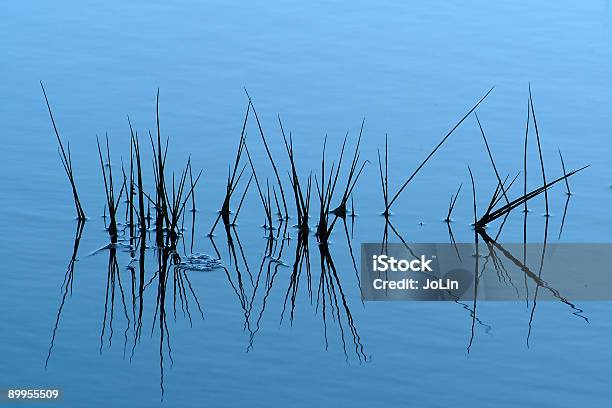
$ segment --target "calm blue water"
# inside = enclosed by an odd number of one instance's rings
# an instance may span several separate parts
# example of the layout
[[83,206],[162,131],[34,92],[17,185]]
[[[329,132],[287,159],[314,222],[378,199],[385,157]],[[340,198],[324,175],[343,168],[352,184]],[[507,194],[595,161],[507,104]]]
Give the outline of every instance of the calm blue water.
[[[324,325],[302,282],[297,298],[294,321],[279,323],[291,268],[278,267],[251,350],[242,305],[223,271],[187,273],[205,315],[203,320],[190,297],[193,328],[178,305],[176,320],[168,309],[169,343],[164,343],[163,403],[160,385],[159,327],[151,335],[156,293],[147,291],[142,337],[130,362],[131,332],[124,357],[125,314],[117,293],[112,346],[107,326],[100,354],[109,251],[90,255],[109,241],[102,220],[104,193],[94,137],[109,134],[115,175],[129,156],[128,114],[141,135],[155,126],[155,92],[159,86],[162,133],[171,139],[167,167],[180,173],[188,155],[204,175],[198,190],[194,251],[215,254],[207,235],[221,204],[228,166],[235,153],[247,101],[243,88],[248,87],[284,176],[287,166],[276,115],[292,133],[302,173],[318,169],[325,134],[331,159],[348,130],[351,150],[364,117],[363,158],[371,161],[355,191],[354,245],[381,240],[384,226],[376,154],[388,133],[391,187],[394,192],[447,130],[493,85],[497,87],[478,111],[502,174],[521,171],[528,83],[531,82],[547,171],[551,178],[561,173],[557,149],[562,149],[568,170],[590,163],[592,167],[570,180],[573,190],[561,242],[609,242],[612,174],[610,167],[612,41],[609,1],[499,4],[483,1],[417,3],[363,2],[253,3],[108,1],[93,6],[74,1],[10,3],[3,6],[0,34],[0,115],[2,148],[0,154],[2,284],[0,291],[0,386],[64,387],[66,406],[374,406],[602,406],[611,399],[609,386],[612,327],[609,303],[582,303],[590,324],[572,315],[565,304],[538,303],[527,347],[531,306],[524,303],[480,303],[473,344],[468,355],[472,318],[458,303],[362,303],[342,228],[333,234],[331,250],[364,352],[355,354],[351,333],[343,320],[347,354],[343,353],[341,328],[328,316],[326,349]],[[450,196],[462,182],[464,187],[455,209],[453,229],[458,242],[472,239],[468,163],[476,174],[479,209],[485,207],[496,183],[475,120],[470,116],[409,187],[394,206],[393,224],[409,242],[446,242],[449,238],[444,218]],[[71,295],[66,298],[47,370],[45,363],[62,294],[62,281],[71,257],[76,226],[72,201],[38,81],[44,80],[62,136],[69,140],[78,187],[88,219],[81,239]],[[249,264],[256,272],[265,249],[263,214],[256,190],[250,189],[237,228]],[[249,147],[262,177],[274,178],[253,122],[249,124]],[[565,203],[563,186],[551,190],[550,239],[557,239]],[[529,215],[529,240],[542,241],[544,201],[534,200]],[[522,241],[522,216],[510,218],[502,239],[506,242]],[[130,293],[129,252],[117,252],[123,288]],[[530,144],[530,185],[540,183],[535,145]],[[142,138],[146,187],[152,184],[149,144]],[[264,306],[262,288],[254,295],[252,325]],[[283,262],[292,265],[296,241],[292,239],[283,253]],[[229,263],[221,229],[216,239],[224,263]],[[316,242],[310,243],[314,275],[319,274]],[[155,254],[149,251],[147,278],[153,277]],[[126,299],[131,322],[131,297]],[[192,234],[186,233],[188,251]]]

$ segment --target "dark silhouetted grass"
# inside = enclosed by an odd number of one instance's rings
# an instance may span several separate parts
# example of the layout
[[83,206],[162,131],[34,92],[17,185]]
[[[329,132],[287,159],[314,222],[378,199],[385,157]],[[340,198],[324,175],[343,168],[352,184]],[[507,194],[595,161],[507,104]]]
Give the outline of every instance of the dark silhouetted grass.
[[106,198],[106,203],[109,214],[109,218],[108,231],[111,239],[111,243],[113,244],[117,243],[118,238],[117,221],[117,212],[119,204],[124,188],[122,187],[117,197],[115,199],[114,185],[110,155],[108,136],[105,137],[106,143],[106,158],[108,166],[105,165],[99,140],[96,136],[96,138],[100,162],[104,183]]
[[[284,191],[278,169],[270,151],[266,138],[257,113],[251,98],[245,87],[245,92],[249,101],[249,105],[252,109],[256,120],[259,132],[265,149],[274,172],[278,187],[280,192],[283,205],[284,213],[284,218],[287,219],[289,217]],[[279,214],[280,217],[283,214]]]
[[290,133],[288,141],[279,117],[279,122],[283,135],[284,143],[291,167],[290,177],[291,185],[294,196],[295,204],[297,215],[297,226],[299,230],[309,230],[309,224],[310,197],[312,182],[312,172],[308,176],[306,186],[304,189],[302,185],[296,168],[294,149],[293,151],[293,141]]
[[82,207],[78,194],[75,181],[71,159],[70,148],[69,141],[65,149],[58,131],[49,101],[47,97],[42,81],[40,83],[51,120],[56,137],[59,147],[60,158],[65,171],[70,183],[77,214],[77,220],[86,220],[85,212]]
[[465,120],[485,99],[493,90],[494,88],[493,86],[451,129],[420,164],[402,185],[392,198],[388,202],[385,208],[385,214],[388,214],[391,208],[394,203],[399,197],[404,190],[424,166],[431,158],[435,153],[448,139],[454,132]]

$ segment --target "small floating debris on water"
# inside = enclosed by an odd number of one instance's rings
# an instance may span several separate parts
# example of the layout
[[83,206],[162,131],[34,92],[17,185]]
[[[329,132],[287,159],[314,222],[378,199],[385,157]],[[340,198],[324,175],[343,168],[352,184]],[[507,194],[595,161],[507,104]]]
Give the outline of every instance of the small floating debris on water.
[[188,270],[206,272],[210,272],[218,268],[222,267],[222,263],[217,259],[210,256],[206,254],[196,253],[187,256],[182,259],[180,264],[177,265],[177,267],[184,270]]
[[116,242],[118,243],[110,243],[99,248],[88,254],[87,256],[92,256],[96,255],[101,252],[112,249],[118,249],[127,252],[131,249],[131,246],[120,242]]

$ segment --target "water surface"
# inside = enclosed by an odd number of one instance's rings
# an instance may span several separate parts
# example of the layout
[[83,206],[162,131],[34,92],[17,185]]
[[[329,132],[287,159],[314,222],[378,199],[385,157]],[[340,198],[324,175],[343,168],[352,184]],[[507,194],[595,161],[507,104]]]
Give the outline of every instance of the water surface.
[[[473,345],[467,353],[472,321],[469,311],[454,303],[363,303],[341,228],[332,235],[331,250],[363,349],[363,356],[353,350],[353,338],[345,327],[346,355],[337,323],[327,321],[327,349],[322,318],[303,286],[298,293],[294,320],[279,322],[291,268],[279,267],[251,349],[242,306],[223,271],[187,273],[205,314],[202,320],[191,301],[193,328],[181,311],[168,317],[173,363],[165,357],[163,404],[160,386],[159,330],[150,335],[155,301],[153,293],[143,320],[144,333],[130,363],[130,344],[124,358],[123,335],[126,325],[120,300],[116,298],[113,344],[105,337],[100,351],[109,251],[89,255],[109,242],[102,220],[104,196],[94,137],[109,134],[115,171],[129,156],[128,114],[141,136],[155,127],[155,91],[160,88],[161,131],[171,139],[167,167],[179,172],[188,156],[204,174],[196,198],[198,204],[193,251],[215,254],[207,234],[221,204],[227,171],[238,141],[247,100],[243,88],[248,87],[280,166],[288,170],[276,115],[292,133],[301,172],[318,169],[325,134],[331,158],[348,130],[351,150],[364,117],[363,158],[370,161],[355,191],[354,243],[380,241],[385,227],[375,153],[388,133],[390,183],[394,191],[458,118],[493,85],[497,87],[478,111],[502,173],[521,171],[528,85],[531,81],[547,172],[560,175],[557,148],[562,149],[568,169],[591,163],[590,168],[570,181],[573,189],[561,242],[608,242],[611,223],[610,123],[612,54],[608,1],[499,4],[484,2],[397,4],[390,2],[313,2],[289,5],[277,1],[259,5],[216,2],[105,2],[94,7],[76,1],[8,3],[3,10],[0,120],[2,124],[0,246],[3,262],[0,386],[62,386],[67,406],[242,406],[246,404],[278,406],[473,405],[599,406],[608,401],[612,327],[609,303],[582,303],[590,324],[575,316],[561,303],[538,303],[527,345],[531,307],[522,302],[480,304]],[[454,212],[453,232],[460,243],[473,239],[468,163],[478,179],[478,208],[484,208],[496,184],[475,120],[470,116],[409,187],[394,206],[393,225],[412,242],[448,242],[445,214],[450,196],[462,182],[464,187]],[[47,370],[45,363],[62,294],[61,287],[73,247],[76,224],[69,190],[38,81],[44,80],[63,137],[69,139],[79,191],[88,217],[79,247],[72,288],[64,306]],[[237,229],[248,260],[257,270],[266,245],[263,214],[256,190],[250,189]],[[550,240],[557,240],[565,202],[563,186],[551,190]],[[273,177],[254,123],[249,123],[249,147],[263,176]],[[541,241],[545,221],[543,200],[531,203],[529,240]],[[522,241],[522,215],[510,218],[503,236],[506,243]],[[531,186],[539,184],[536,148],[532,143],[529,155]],[[129,285],[129,252],[117,252],[123,284]],[[292,264],[296,240],[288,241],[282,261]],[[316,241],[311,237],[313,271],[319,272]],[[227,264],[227,247],[221,232],[216,243]],[[143,137],[143,155],[150,159],[149,145]],[[254,307],[258,314],[264,300],[259,295]],[[145,183],[151,183],[151,170],[147,167]]]

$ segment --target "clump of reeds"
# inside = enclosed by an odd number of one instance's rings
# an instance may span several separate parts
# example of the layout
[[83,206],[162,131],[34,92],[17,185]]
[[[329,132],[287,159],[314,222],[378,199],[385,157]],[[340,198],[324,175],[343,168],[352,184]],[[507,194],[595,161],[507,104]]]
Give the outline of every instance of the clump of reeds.
[[[491,200],[487,211],[489,211],[503,198],[508,205],[509,201],[507,194],[507,191],[517,179],[519,174],[518,173],[508,185],[507,183],[509,176],[508,174],[502,182],[502,180],[496,164],[484,130],[477,113],[475,110],[474,114],[487,151],[488,156],[497,181],[496,189]],[[508,217],[509,213],[507,213],[500,225],[496,238],[500,235],[503,228]]]
[[[201,175],[201,170],[198,175],[185,195],[185,188],[188,174],[191,170],[191,159],[189,158],[186,166],[178,182],[178,186],[175,187],[175,179],[173,174],[172,181],[172,197],[170,198],[167,191],[165,191],[165,202],[169,204],[168,208],[163,212],[167,215],[166,223],[167,221],[168,240],[167,245],[174,251],[175,257],[177,257],[176,248],[178,238],[180,233],[179,228],[179,222],[184,211],[187,202],[193,194],[193,191],[199,180]],[[180,262],[180,258],[175,258],[175,260]]]
[[103,176],[106,198],[106,203],[109,214],[109,219],[108,230],[111,240],[111,244],[116,244],[118,239],[117,220],[117,211],[124,188],[124,185],[120,190],[119,195],[115,198],[113,177],[110,156],[110,151],[108,137],[106,135],[106,157],[108,165],[108,172],[105,165],[99,140],[96,136],[96,138],[98,149],[101,168]]
[[278,188],[280,192],[283,208],[283,213],[280,213],[280,207],[277,216],[287,219],[289,218],[288,211],[284,191],[278,169],[270,151],[267,141],[256,110],[252,101],[251,97],[245,89],[246,94],[249,102],[249,106],[253,111],[256,121],[260,135],[270,163],[272,167],[276,180]]
[[[121,167],[123,175],[123,182],[126,193],[125,224],[129,232],[129,237],[130,247],[133,251],[135,244],[135,225],[134,221],[135,213],[137,210],[135,206],[134,201],[136,194],[136,185],[134,164],[134,151],[133,134],[131,134],[130,141],[130,152],[129,171],[127,176],[123,162],[123,159]],[[129,122],[129,116],[128,118],[128,124]]]
[[[363,121],[354,152],[352,161],[347,174],[345,182],[345,186],[339,204],[332,210],[330,210],[341,171],[344,154],[348,137],[348,132],[344,139],[340,152],[337,165],[333,161],[328,175],[326,172],[326,151],[327,136],[325,139],[322,154],[320,180],[315,176],[315,183],[319,199],[319,218],[316,235],[320,242],[327,242],[338,219],[341,219],[345,224],[347,213],[347,203],[352,194],[367,161],[363,161],[360,165],[360,145],[363,129]],[[333,220],[330,220],[330,215],[334,216]]]
[[[331,231],[329,227],[329,211],[335,186],[335,180],[337,180],[337,174],[334,179],[334,164],[332,164],[329,176],[326,174],[325,167],[325,152],[327,139],[326,137],[323,147],[320,178],[321,177],[320,185],[318,179],[315,175],[315,182],[319,199],[319,219],[317,227],[316,235],[320,242],[327,242]],[[342,152],[344,149],[344,144],[343,146]],[[339,170],[335,173],[338,174]]]
[[164,222],[167,218],[166,209],[167,211],[165,176],[165,162],[168,149],[168,138],[166,141],[165,148],[162,147],[160,126],[159,103],[159,90],[158,88],[156,99],[156,127],[157,131],[156,138],[156,146],[149,131],[149,137],[152,145],[155,183],[155,200],[154,202],[156,210],[155,219],[156,241],[156,245],[160,247],[164,246]]
[[246,164],[241,166],[241,161],[242,155],[246,147],[246,129],[250,108],[250,103],[246,112],[233,166],[229,170],[226,186],[225,196],[219,213],[209,233],[209,237],[213,234],[216,227],[220,220],[226,227],[233,223],[231,219],[231,210],[230,206],[232,197],[241,178],[246,168]]
[[251,167],[252,175],[255,181],[258,192],[264,211],[265,218],[263,226],[268,232],[269,237],[272,238],[273,236],[273,218],[272,203],[270,193],[269,181],[266,178],[266,191],[265,195],[256,173],[254,164],[251,158],[249,151],[247,147],[246,151],[250,167]]
[[[504,216],[519,206],[545,192],[555,184],[566,179],[590,166],[588,165],[575,170],[571,171],[560,177],[537,188],[526,194],[519,197],[500,207],[495,210],[488,210],[476,223],[476,228],[484,228],[489,223],[500,217]],[[498,203],[498,193],[494,193],[492,202]]]
[[[545,205],[545,216],[550,218],[548,194],[548,189],[560,181],[565,181],[567,192],[570,192],[569,187],[568,178],[590,166],[588,165],[569,172],[566,171],[562,156],[559,150],[563,171],[563,175],[552,181],[547,181],[542,150],[542,146],[537,123],[531,90],[529,86],[528,112],[527,125],[525,136],[524,161],[524,190],[523,194],[514,200],[510,200],[506,194],[518,176],[518,175],[507,185],[508,176],[504,181],[501,180],[485,135],[479,120],[477,118],[486,147],[498,182],[487,209],[484,213],[474,224],[476,230],[483,230],[487,224],[501,217],[504,217],[504,223],[511,212],[519,206],[523,206],[526,214],[528,201],[544,193]],[[527,193],[527,148],[529,121],[530,116],[532,117],[535,132],[542,178],[542,185]],[[507,203],[498,207],[497,206],[503,197]]]
[[289,175],[291,185],[294,195],[295,204],[297,215],[297,226],[299,231],[309,231],[309,219],[310,197],[312,182],[312,173],[309,174],[307,180],[305,190],[302,185],[301,185],[295,162],[295,156],[293,148],[293,141],[290,133],[288,141],[279,116],[279,122],[281,129],[285,146],[291,167],[291,171]]
[[[345,183],[345,187],[338,205],[332,211],[336,217],[334,221],[339,218],[345,221],[347,214],[347,206],[348,200],[352,195],[354,189],[359,179],[364,168],[368,161],[366,160],[359,164],[361,154],[360,147],[365,121],[365,118],[361,124],[360,130],[353,156],[353,158],[348,172],[347,179]],[[342,161],[342,152],[341,154],[338,166],[339,169]],[[346,142],[347,135],[344,143]],[[344,144],[343,148],[344,151]]]
[[42,81],[40,83],[51,120],[56,137],[59,147],[58,152],[59,150],[60,157],[62,164],[70,183],[77,214],[77,220],[86,220],[85,212],[82,207],[77,190],[72,166],[69,141],[65,149],[58,131],[49,101],[47,97]]
[[[146,239],[147,223],[147,216],[145,212],[145,201],[144,192],[142,188],[143,184],[142,169],[139,140],[137,132],[134,132],[130,122],[131,143],[134,154],[135,164],[136,164],[135,169],[136,174],[135,181],[138,192],[138,206],[136,210],[136,214],[138,219],[138,224],[140,232],[140,236],[141,240]],[[135,206],[132,199],[131,206]]]
[[[189,157],[185,168],[181,171],[178,182],[173,172],[170,182],[166,178],[166,159],[168,151],[169,139],[162,145],[159,114],[159,89],[156,100],[156,118],[157,134],[155,140],[149,131],[149,137],[153,154],[153,169],[155,185],[155,194],[154,199],[144,191],[142,173],[142,168],[138,136],[130,124],[131,140],[131,156],[130,163],[131,173],[129,185],[133,192],[128,200],[128,205],[134,208],[140,229],[141,245],[145,244],[145,236],[151,220],[150,203],[154,205],[155,231],[155,240],[158,248],[168,246],[176,258],[176,262],[180,261],[176,248],[182,225],[181,221],[184,216],[184,210],[190,198],[195,206],[193,197],[195,188],[200,178],[202,171],[193,179],[191,159]],[[138,209],[134,203],[134,197],[138,189]],[[146,212],[144,206],[145,196],[148,201]],[[129,223],[133,223],[133,218],[131,214]],[[171,183],[171,192],[167,187]],[[124,182],[126,189],[128,183]]]

